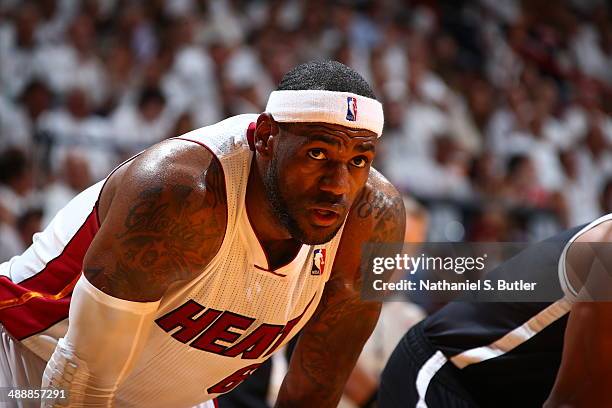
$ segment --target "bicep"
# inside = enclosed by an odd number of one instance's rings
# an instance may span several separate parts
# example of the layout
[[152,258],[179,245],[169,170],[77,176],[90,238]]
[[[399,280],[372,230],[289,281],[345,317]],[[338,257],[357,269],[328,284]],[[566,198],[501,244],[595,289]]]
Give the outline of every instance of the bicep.
[[118,298],[136,301],[157,301],[172,283],[190,278],[205,266],[222,241],[225,210],[217,208],[219,204],[217,189],[224,189],[224,185],[214,186],[207,174],[205,165],[210,169],[219,163],[210,159],[205,163],[194,160],[195,166],[178,168],[167,163],[154,163],[155,158],[145,156],[133,163],[123,176],[117,187],[102,224],[87,252],[83,266],[84,274],[93,285],[105,293]]

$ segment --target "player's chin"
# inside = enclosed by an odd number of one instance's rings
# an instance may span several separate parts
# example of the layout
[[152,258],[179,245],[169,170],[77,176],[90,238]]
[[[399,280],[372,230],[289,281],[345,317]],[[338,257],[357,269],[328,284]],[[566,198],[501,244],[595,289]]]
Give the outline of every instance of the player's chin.
[[338,229],[334,230],[327,229],[327,231],[315,231],[303,232],[301,242],[308,245],[321,245],[329,242],[335,235]]
[[317,245],[327,243],[336,235],[342,224],[342,215],[331,216],[330,214],[315,214],[311,211],[309,211],[305,221],[301,223],[302,227],[302,239],[306,244],[313,245]]

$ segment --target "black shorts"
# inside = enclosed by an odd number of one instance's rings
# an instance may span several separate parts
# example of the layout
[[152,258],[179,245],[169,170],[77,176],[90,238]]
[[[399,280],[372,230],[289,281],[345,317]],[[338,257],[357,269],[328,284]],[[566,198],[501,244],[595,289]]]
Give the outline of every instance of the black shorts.
[[438,351],[433,348],[425,337],[420,323],[412,328],[401,340],[392,354],[382,374],[378,397],[378,406],[382,408],[411,408],[416,407],[421,397],[417,388],[417,377],[419,381],[419,386],[421,393],[425,393],[424,398],[425,405],[419,404],[418,408],[474,408],[478,407],[458,380],[459,370]]

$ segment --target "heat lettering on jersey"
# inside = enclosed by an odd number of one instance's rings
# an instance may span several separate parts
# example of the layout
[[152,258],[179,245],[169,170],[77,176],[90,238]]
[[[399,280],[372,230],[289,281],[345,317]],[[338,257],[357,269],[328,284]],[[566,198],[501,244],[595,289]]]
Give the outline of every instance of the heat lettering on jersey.
[[191,299],[172,311],[156,320],[157,325],[168,334],[178,328],[171,336],[178,341],[200,350],[228,357],[235,357],[240,356],[241,359],[256,359],[262,356],[266,357],[273,353],[283,342],[305,314],[316,295],[315,295],[301,314],[284,325],[262,324],[257,327],[242,340],[238,341],[244,331],[250,329],[256,319],[228,311],[221,311],[210,308],[208,309]]

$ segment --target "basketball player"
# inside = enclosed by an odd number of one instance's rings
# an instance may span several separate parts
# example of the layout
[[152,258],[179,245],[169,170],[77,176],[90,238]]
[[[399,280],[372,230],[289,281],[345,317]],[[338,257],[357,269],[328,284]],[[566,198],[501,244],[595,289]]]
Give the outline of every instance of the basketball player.
[[411,329],[399,343],[388,362],[382,376],[378,405],[384,408],[399,407],[543,407],[547,408],[612,407],[612,347],[612,295],[612,252],[609,247],[612,236],[612,213],[587,225],[568,230],[542,243],[534,245],[499,266],[491,274],[497,279],[522,279],[539,284],[553,283],[557,299],[551,302],[529,303],[516,302],[496,303],[452,302]]
[[[397,242],[403,239],[405,214],[399,194],[371,165],[383,126],[383,112],[366,81],[353,70],[337,62],[311,62],[292,69],[270,97],[264,114],[237,116],[153,146],[119,166],[107,179],[84,191],[60,211],[47,229],[35,237],[33,245],[22,255],[0,266],[2,342],[4,350],[0,354],[3,387],[41,387],[68,391],[70,406],[163,407],[188,407],[232,390],[302,329],[302,333],[277,401],[277,407],[331,407],[337,404],[345,382],[378,317],[380,304],[361,301],[359,268],[363,242]],[[47,399],[42,405],[57,403]]]

